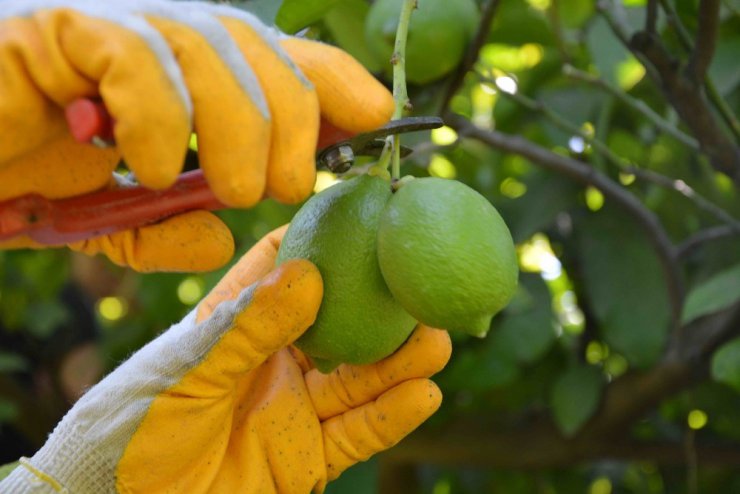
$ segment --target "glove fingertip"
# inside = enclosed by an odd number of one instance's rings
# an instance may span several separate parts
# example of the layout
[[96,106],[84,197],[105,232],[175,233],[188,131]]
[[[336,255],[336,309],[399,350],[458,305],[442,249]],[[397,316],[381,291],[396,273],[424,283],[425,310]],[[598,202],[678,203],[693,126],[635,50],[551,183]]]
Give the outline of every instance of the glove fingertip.
[[296,259],[283,263],[262,279],[255,288],[250,304],[255,310],[248,309],[241,313],[239,318],[251,319],[258,318],[269,320],[269,325],[276,329],[261,344],[266,355],[293,342],[311,326],[316,318],[323,295],[323,280],[317,267],[308,260]]

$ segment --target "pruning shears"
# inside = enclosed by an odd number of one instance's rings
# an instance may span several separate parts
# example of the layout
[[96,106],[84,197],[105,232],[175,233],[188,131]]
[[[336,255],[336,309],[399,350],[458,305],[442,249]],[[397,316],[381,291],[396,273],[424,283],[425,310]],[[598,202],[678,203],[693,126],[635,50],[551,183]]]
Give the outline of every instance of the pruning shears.
[[[0,202],[0,241],[24,235],[44,245],[60,245],[151,224],[177,214],[196,209],[217,210],[229,207],[217,200],[208,185],[202,171],[198,169],[181,174],[173,186],[165,190],[152,190],[125,180],[117,180],[123,184],[117,188],[65,199],[51,200],[37,194],[29,194]],[[336,173],[342,173],[350,169],[356,156],[379,156],[385,144],[384,138],[390,135],[437,128],[444,124],[439,117],[409,117],[392,121],[383,127],[370,132],[352,135],[322,120],[316,155],[317,168],[326,168]],[[80,99],[69,105],[65,112],[70,131],[76,140],[97,145],[112,145],[114,123],[101,103],[88,99]],[[407,156],[412,150],[402,146],[401,155]]]

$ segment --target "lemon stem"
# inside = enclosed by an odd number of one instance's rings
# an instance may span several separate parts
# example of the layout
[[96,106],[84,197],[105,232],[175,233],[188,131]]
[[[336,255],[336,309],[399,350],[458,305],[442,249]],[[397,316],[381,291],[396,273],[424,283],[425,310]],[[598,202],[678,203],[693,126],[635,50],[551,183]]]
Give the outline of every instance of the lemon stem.
[[[390,61],[393,66],[393,93],[395,109],[391,120],[396,120],[402,118],[405,110],[409,109],[411,105],[408,96],[406,83],[405,62],[406,45],[408,32],[408,28],[412,12],[417,6],[418,0],[404,0],[402,6],[398,25],[396,33],[394,51]],[[383,154],[388,150],[392,151],[391,160],[391,178],[400,179],[400,135],[396,134],[387,138],[387,144]],[[383,155],[379,161],[384,162]]]

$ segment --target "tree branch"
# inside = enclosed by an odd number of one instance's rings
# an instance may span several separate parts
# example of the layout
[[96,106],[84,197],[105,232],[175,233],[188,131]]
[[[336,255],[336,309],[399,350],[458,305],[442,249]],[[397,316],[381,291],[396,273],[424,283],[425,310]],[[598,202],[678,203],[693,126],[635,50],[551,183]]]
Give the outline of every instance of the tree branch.
[[697,82],[702,81],[705,77],[715,51],[717,34],[719,26],[719,22],[720,0],[702,0],[699,9],[697,36],[695,45],[690,57],[687,69],[689,76],[694,78]]
[[604,196],[613,200],[633,216],[643,228],[654,247],[663,267],[671,307],[672,319],[675,327],[680,316],[684,293],[683,282],[678,268],[675,262],[674,247],[665,230],[655,214],[644,206],[638,199],[603,173],[579,161],[556,154],[521,137],[507,134],[492,130],[481,129],[459,115],[447,114],[444,117],[446,124],[470,137],[503,151],[520,155],[542,167],[564,175],[582,184],[593,186],[601,191]]
[[691,236],[678,245],[676,249],[676,253],[677,259],[685,258],[697,248],[705,243],[740,234],[740,232],[734,226],[726,225],[722,225],[702,230]]
[[740,150],[727,137],[712,114],[703,96],[703,91],[693,78],[689,79],[681,69],[679,62],[671,57],[659,39],[644,32],[634,34],[630,42],[631,49],[640,54],[651,63],[658,75],[656,80],[671,104],[699,142],[703,151],[710,159],[713,166],[740,184]]
[[448,107],[452,98],[460,88],[468,71],[473,67],[478,58],[480,50],[487,40],[494,17],[501,0],[489,0],[482,9],[481,18],[476,35],[469,46],[464,58],[450,81],[441,103],[440,109],[440,113],[444,113]]
[[648,0],[645,27],[645,31],[649,33],[656,33],[657,17],[658,11],[658,7],[657,0]]
[[663,132],[673,137],[691,149],[696,151],[700,150],[698,142],[694,138],[683,132],[674,125],[664,119],[654,111],[643,101],[632,97],[617,87],[605,80],[578,69],[570,65],[563,66],[563,73],[567,76],[577,80],[591,84],[604,90],[613,95],[623,103],[636,110],[649,120],[659,129]]
[[[443,430],[421,429],[385,454],[389,460],[405,463],[412,462],[446,465],[461,464],[493,468],[539,469],[571,466],[575,463],[602,458],[617,458],[631,460],[648,460],[663,464],[686,464],[689,460],[680,442],[659,440],[648,442],[638,441],[625,434],[629,427],[665,400],[704,381],[709,374],[708,362],[711,354],[717,346],[737,333],[740,325],[740,304],[693,323],[685,328],[690,337],[679,341],[675,332],[673,342],[680,343],[669,347],[662,362],[645,372],[628,372],[607,385],[597,413],[572,438],[564,437],[549,417],[542,415],[511,425],[492,424],[489,417],[478,420],[465,417],[446,425]],[[696,442],[695,449],[700,464],[731,465],[740,463],[740,444],[722,445]]]

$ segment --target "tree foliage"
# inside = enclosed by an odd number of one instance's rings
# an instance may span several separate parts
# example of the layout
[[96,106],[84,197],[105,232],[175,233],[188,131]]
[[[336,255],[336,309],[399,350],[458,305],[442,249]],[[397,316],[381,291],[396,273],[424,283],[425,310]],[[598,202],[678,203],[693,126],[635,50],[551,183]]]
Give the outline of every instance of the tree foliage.
[[[740,279],[740,127],[736,115],[740,102],[740,14],[733,0],[478,0],[479,26],[458,66],[441,79],[408,88],[415,115],[442,115],[446,128],[403,138],[416,151],[405,161],[403,173],[459,179],[479,191],[501,211],[517,244],[521,273],[519,290],[511,304],[496,318],[487,340],[453,334],[455,350],[449,366],[436,378],[446,397],[442,408],[424,427],[392,450],[347,472],[329,492],[582,492],[601,493],[738,492],[740,479],[734,467],[740,460]],[[97,305],[102,351],[109,368],[185,314],[228,268],[201,276],[169,274],[139,275],[104,265],[113,282]],[[62,252],[0,252],[0,320],[4,329],[44,343],[71,315],[56,295],[70,276],[70,255]],[[363,25],[371,3],[363,0],[249,1],[235,3],[290,32],[336,44],[354,55],[389,86],[388,61],[378,60],[369,49]],[[289,221],[296,208],[266,201],[252,210],[220,212],[234,232],[241,254],[272,228]],[[0,351],[0,424],[27,423],[28,404],[5,380],[31,366],[26,357],[8,348]]]

